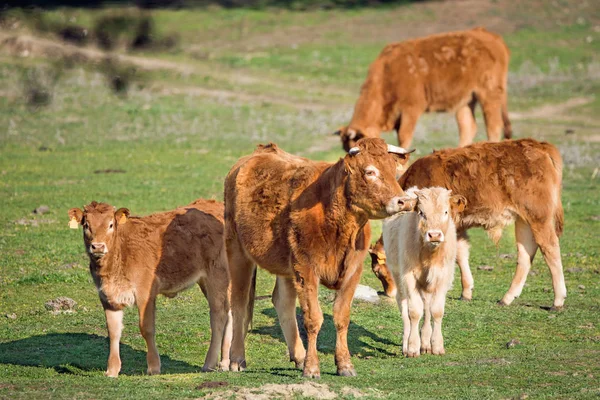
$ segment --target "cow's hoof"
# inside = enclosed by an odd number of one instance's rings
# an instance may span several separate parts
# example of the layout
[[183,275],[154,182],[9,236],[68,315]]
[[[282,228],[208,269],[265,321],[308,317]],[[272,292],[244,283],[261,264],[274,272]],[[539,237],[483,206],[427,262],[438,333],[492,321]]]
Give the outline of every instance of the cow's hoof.
[[241,362],[231,362],[230,365],[230,371],[235,372],[240,372],[245,370],[246,366],[245,360]]
[[411,351],[409,350],[406,355],[409,358],[416,358],[420,356],[420,355],[419,351]]
[[352,377],[357,376],[357,374],[354,368],[355,367],[349,366],[347,367],[338,369],[337,371],[337,375],[342,376],[348,377]]
[[555,312],[559,312],[564,310],[564,306],[553,306],[548,310]]
[[464,296],[466,295],[461,295],[460,300],[463,301],[469,302],[473,300],[472,299],[471,297]]
[[445,350],[443,347],[441,348],[432,349],[432,354],[435,355],[443,355],[445,354]]
[[431,354],[432,352],[432,351],[431,347],[421,347],[420,352],[422,354]]
[[113,378],[117,378],[119,374],[119,371],[113,371],[107,370],[104,374],[105,376]]
[[320,370],[318,367],[308,368],[305,367],[303,371],[303,378],[316,379],[320,379]]
[[229,371],[230,369],[230,360],[222,360],[219,364],[219,370],[224,371]]
[[147,374],[150,375],[159,375],[160,373],[160,368],[148,368],[147,370]]
[[303,370],[304,368],[304,359],[300,360],[289,360],[292,361],[295,363],[295,367],[298,369]]
[[497,303],[498,306],[508,306],[509,304],[508,305],[505,301],[504,303],[504,300],[499,300]]

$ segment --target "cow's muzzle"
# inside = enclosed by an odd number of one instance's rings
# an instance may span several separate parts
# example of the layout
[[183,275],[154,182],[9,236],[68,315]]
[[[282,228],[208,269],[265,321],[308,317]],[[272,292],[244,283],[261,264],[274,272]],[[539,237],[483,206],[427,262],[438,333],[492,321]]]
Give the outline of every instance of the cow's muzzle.
[[399,212],[408,212],[413,211],[416,205],[417,199],[412,197],[405,196],[401,197],[397,196],[390,201],[386,207],[386,211],[390,216]]

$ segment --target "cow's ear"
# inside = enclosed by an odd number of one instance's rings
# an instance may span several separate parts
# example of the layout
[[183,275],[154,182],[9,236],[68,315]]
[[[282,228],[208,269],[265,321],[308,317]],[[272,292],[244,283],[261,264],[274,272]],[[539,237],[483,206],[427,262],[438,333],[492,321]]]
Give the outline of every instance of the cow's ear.
[[451,209],[453,217],[455,217],[465,209],[467,204],[467,201],[465,197],[461,195],[453,195],[450,197],[450,201]]
[[344,126],[340,126],[336,131],[332,133],[332,135],[341,136],[342,132],[347,128]]
[[118,225],[122,225],[126,223],[130,214],[130,211],[126,208],[119,208],[115,213],[115,221],[116,219]]
[[82,223],[83,219],[83,212],[81,209],[77,208],[72,208],[68,211],[69,221],[69,227],[73,229],[77,229],[78,225]]

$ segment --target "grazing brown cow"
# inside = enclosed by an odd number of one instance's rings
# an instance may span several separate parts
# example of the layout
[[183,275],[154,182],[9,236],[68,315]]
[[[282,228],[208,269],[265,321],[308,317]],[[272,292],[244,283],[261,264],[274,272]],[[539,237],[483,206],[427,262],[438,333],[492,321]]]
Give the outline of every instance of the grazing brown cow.
[[119,345],[123,323],[123,308],[136,304],[139,311],[139,327],[147,345],[148,374],[160,374],[160,359],[155,342],[155,301],[158,294],[173,297],[198,282],[210,306],[211,342],[202,370],[207,371],[217,368],[219,349],[222,353],[221,367],[228,370],[231,335],[231,325],[228,321],[229,305],[229,275],[223,237],[223,204],[209,200],[198,200],[186,207],[142,217],[130,217],[128,208],[116,209],[109,204],[93,202],[81,209],[73,208],[69,210],[70,221],[83,225],[83,235],[85,247],[90,259],[90,270],[99,294],[105,312],[110,342],[110,351],[106,376],[117,377],[121,368]]
[[[441,326],[444,313],[446,295],[451,286],[453,278],[457,251],[456,246],[456,228],[452,217],[463,210],[465,206],[465,198],[460,195],[451,195],[451,191],[443,188],[435,187],[418,190],[413,188],[406,191],[408,195],[414,194],[417,198],[415,212],[390,217],[383,221],[383,234],[388,261],[393,273],[394,279],[402,291],[396,295],[397,302],[402,314],[403,324],[403,354],[408,357],[417,357],[425,352],[440,355],[445,353]],[[419,323],[425,310],[423,326],[419,335]],[[431,316],[434,321],[433,330],[431,324]]]
[[504,138],[510,138],[512,134],[507,107],[507,75],[509,60],[509,51],[501,37],[482,28],[475,28],[470,30],[445,33],[387,45],[371,65],[365,82],[362,87],[350,124],[335,133],[340,135],[345,151],[351,148],[358,139],[365,137],[378,137],[382,131],[396,130],[400,146],[409,149],[418,117],[425,112],[453,112],[456,116],[460,133],[459,147],[471,144],[476,133],[476,127],[474,110],[478,101],[482,105],[489,141],[501,140],[501,130],[504,125]]
[[[337,333],[335,357],[338,376],[356,376],[347,345],[347,335],[351,302],[362,272],[362,263],[366,255],[370,236],[369,219],[381,219],[403,210],[412,209],[413,200],[403,198],[403,192],[396,180],[396,158],[389,153],[406,154],[404,149],[388,145],[381,139],[366,139],[359,142],[346,156],[335,163],[315,162],[286,153],[273,144],[258,147],[254,153],[239,160],[230,171],[225,182],[225,238],[232,280],[233,335],[231,353],[231,370],[242,370],[246,366],[244,342],[252,312],[250,293],[256,264],[276,275],[277,279],[272,298],[291,358],[299,368],[303,365],[303,376],[315,378],[320,376],[316,344],[323,317],[318,300],[318,283],[337,291],[333,307],[333,318]],[[308,339],[308,352],[304,347],[299,336],[295,313],[297,296],[303,312]]]
[[500,305],[508,305],[521,294],[536,251],[539,247],[551,272],[554,291],[553,308],[562,308],[566,297],[566,290],[560,253],[559,238],[562,234],[564,219],[561,198],[562,172],[562,159],[558,150],[551,144],[530,139],[521,139],[496,143],[479,143],[462,148],[437,151],[414,162],[399,180],[402,188],[440,186],[465,196],[468,205],[457,220],[458,248],[457,261],[461,270],[462,288],[462,297],[468,300],[472,298],[473,280],[469,266],[469,245],[466,231],[473,227],[483,227],[495,242],[499,240],[505,226],[514,221],[518,255],[516,271],[510,288],[500,301]]

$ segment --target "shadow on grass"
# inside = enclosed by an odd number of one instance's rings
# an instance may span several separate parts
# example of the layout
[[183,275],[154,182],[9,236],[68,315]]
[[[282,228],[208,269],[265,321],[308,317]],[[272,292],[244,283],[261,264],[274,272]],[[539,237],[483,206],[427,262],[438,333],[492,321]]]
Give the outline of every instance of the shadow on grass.
[[[398,343],[393,342],[374,333],[355,323],[350,322],[348,333],[348,345],[351,355],[359,354],[362,356],[396,356],[397,354],[391,352],[383,347],[388,346],[399,347]],[[317,343],[318,351],[327,354],[333,354],[335,351],[335,344],[336,332],[332,316],[328,314],[323,314],[324,321],[320,331]],[[274,325],[261,327],[252,329],[252,333],[257,333],[261,335],[268,335],[285,343],[282,331],[278,321]],[[306,349],[307,340],[306,333],[304,326],[302,313],[297,311],[297,317],[300,335]],[[274,308],[269,308],[262,311],[263,314],[277,320],[277,315]],[[382,345],[376,347],[372,342]],[[363,340],[368,337],[369,343]]]
[[[106,371],[109,345],[108,338],[102,336],[79,333],[55,333],[36,336],[4,343],[0,343],[0,364],[7,364],[48,368],[54,368],[58,373],[75,374],[81,375],[93,371]],[[145,351],[136,350],[127,345],[121,344],[120,349],[122,364],[121,374],[130,375],[140,375],[145,373],[147,367]],[[161,373],[191,373],[200,371],[202,367],[189,364],[185,362],[172,359],[167,356],[161,356]]]

